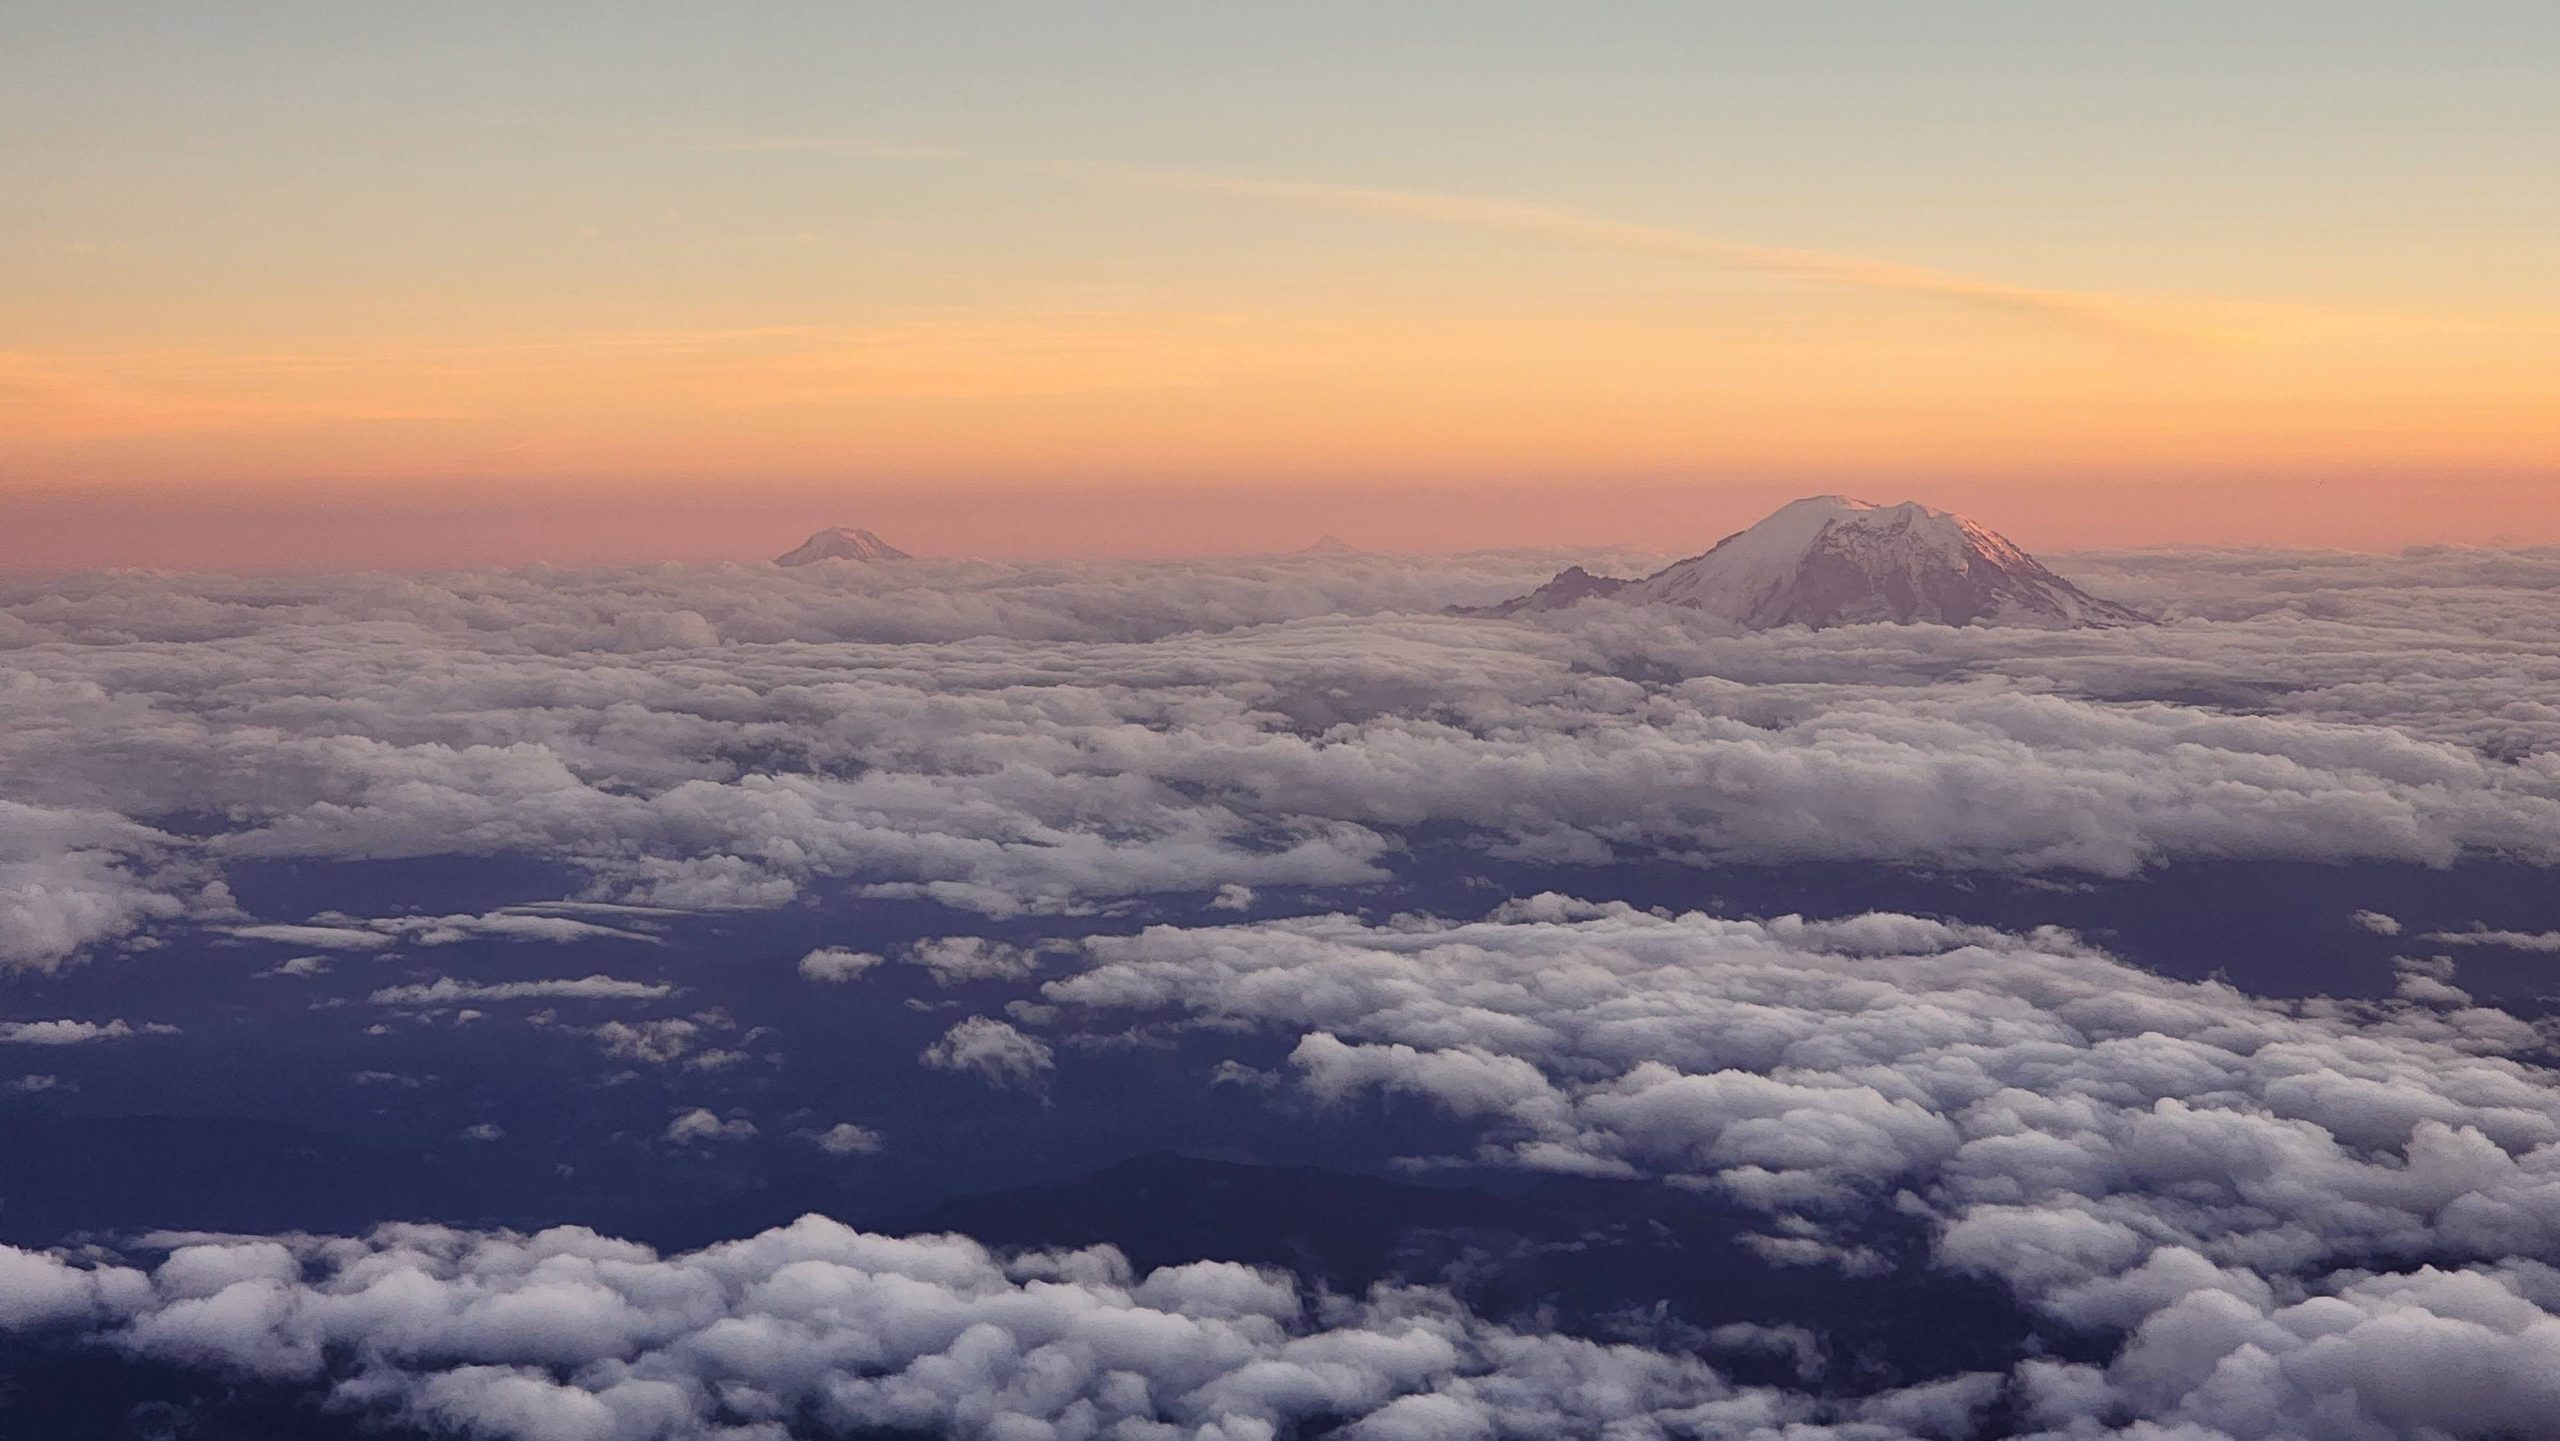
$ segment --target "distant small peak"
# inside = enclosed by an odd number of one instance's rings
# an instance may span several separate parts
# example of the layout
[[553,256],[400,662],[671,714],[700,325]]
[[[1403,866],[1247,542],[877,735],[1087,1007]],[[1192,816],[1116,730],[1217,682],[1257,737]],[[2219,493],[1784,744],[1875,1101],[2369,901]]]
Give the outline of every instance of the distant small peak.
[[911,559],[909,553],[892,546],[867,529],[838,526],[816,532],[796,548],[776,558],[775,565],[800,566],[827,560],[887,561]]
[[1366,552],[1328,532],[1312,543],[1292,553],[1303,556],[1350,556],[1366,554]]

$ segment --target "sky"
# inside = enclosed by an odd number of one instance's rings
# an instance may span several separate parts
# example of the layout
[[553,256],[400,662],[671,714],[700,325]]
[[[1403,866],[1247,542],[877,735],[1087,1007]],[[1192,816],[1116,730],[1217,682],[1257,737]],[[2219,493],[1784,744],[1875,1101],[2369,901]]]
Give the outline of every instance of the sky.
[[0,568],[398,566],[771,555],[821,524],[862,524],[929,553],[1146,555],[1289,548],[1328,532],[1376,549],[1710,541],[1791,495],[1832,491],[1953,506],[2043,547],[2209,542],[2363,547],[2560,542],[2560,12],[2544,4],[1766,5],[329,5],[250,0],[222,7],[17,0],[0,61]]

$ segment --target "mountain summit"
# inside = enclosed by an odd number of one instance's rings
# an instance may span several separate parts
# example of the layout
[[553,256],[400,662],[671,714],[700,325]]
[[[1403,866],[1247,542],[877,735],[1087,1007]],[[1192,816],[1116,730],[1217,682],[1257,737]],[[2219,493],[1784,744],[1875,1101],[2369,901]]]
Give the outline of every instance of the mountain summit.
[[868,530],[848,527],[834,527],[814,534],[796,548],[776,558],[774,563],[781,566],[802,566],[825,560],[885,561],[910,559],[909,554],[890,545]]
[[2144,624],[2150,617],[2079,590],[1999,534],[1962,517],[1910,502],[1884,507],[1842,495],[1798,499],[1707,551],[1641,579],[1619,580],[1572,568],[1538,590],[1478,613],[1501,616],[1558,609],[1595,597],[1699,609],[1755,630],[1796,624],[1821,627],[1874,622],[2013,625],[2055,628]]

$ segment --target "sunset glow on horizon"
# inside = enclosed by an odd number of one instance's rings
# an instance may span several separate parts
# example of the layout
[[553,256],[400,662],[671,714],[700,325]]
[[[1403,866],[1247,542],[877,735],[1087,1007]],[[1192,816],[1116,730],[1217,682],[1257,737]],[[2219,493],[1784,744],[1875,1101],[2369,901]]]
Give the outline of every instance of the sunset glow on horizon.
[[[267,3],[202,14],[150,6],[30,6],[0,53],[0,251],[0,506],[21,513],[0,566],[344,563],[298,516],[374,517],[411,534],[370,562],[434,565],[419,519],[473,500],[526,515],[513,541],[453,547],[453,562],[760,554],[808,523],[910,524],[943,552],[1160,554],[1240,549],[1298,519],[1385,548],[1641,541],[1678,513],[1740,523],[1769,496],[1825,491],[2003,506],[2019,534],[2073,547],[2177,540],[2363,546],[2560,542],[2560,193],[2547,153],[2560,119],[2547,8],[2480,4],[2425,25],[2388,7],[2166,5],[2124,15],[1971,5],[1907,14],[1842,4],[1757,13],[1636,5],[1578,22],[1540,9],[1315,8],[1281,17],[1138,5],[1097,14],[985,5],[921,15],[788,5],[718,28],[675,7],[445,8],[396,18]],[[267,541],[203,557],[203,516],[267,524]],[[614,508],[585,539],[533,516]],[[1452,525],[1449,496],[1504,497]]]
[[2560,4],[2550,0],[1595,0],[940,0],[222,0],[0,2],[0,1441],[2167,1441],[2560,1441]]

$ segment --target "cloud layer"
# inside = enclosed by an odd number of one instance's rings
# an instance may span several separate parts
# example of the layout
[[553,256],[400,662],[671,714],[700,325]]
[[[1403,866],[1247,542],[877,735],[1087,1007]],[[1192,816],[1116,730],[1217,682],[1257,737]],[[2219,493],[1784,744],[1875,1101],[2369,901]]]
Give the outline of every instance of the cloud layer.
[[1875,1441],[1956,1430],[1991,1397],[1993,1378],[1971,1378],[1840,1402],[1733,1384],[1694,1358],[1492,1325],[1430,1289],[1384,1289],[1359,1299],[1307,1296],[1284,1274],[1213,1261],[1136,1274],[1109,1248],[999,1256],[959,1236],[885,1237],[811,1217],[786,1228],[674,1258],[574,1229],[528,1236],[401,1225],[358,1239],[172,1237],[158,1266],[87,1265],[0,1246],[0,1327],[71,1326],[158,1360],[325,1386],[337,1403],[512,1441],[777,1441],[814,1423],[826,1433],[1260,1441],[1339,1421],[1368,1438],[1726,1435],[1789,1434]]
[[[2042,1414],[2191,1421],[2224,1436],[2494,1435],[2540,1403],[2559,1324],[2560,1078],[2526,1061],[2546,1045],[2534,1027],[2439,984],[2419,1003],[2256,1002],[2220,984],[2170,981],[2117,963],[2058,932],[2018,936],[1899,915],[1750,923],[1548,898],[1514,902],[1477,924],[1320,918],[1089,939],[1090,969],[1042,988],[1068,1014],[1167,1013],[1292,1036],[1288,1082],[1318,1104],[1401,1093],[1481,1123],[1483,1143],[1466,1161],[1712,1187],[1767,1216],[1753,1247],[1778,1263],[1877,1267],[1863,1240],[1881,1210],[1924,1222],[1936,1265],[1998,1280],[2062,1334],[2118,1337],[2107,1365],[2035,1364],[2017,1378]],[[2467,1356],[2459,1386],[2409,1356]]]
[[[1355,904],[1423,830],[1502,855],[1560,862],[1860,860],[1957,870],[2129,874],[2168,859],[2560,860],[2560,554],[2431,551],[2390,558],[2189,551],[2088,557],[2074,578],[2173,617],[2139,633],[1867,628],[1757,635],[1605,602],[1514,624],[1438,613],[1523,589],[1558,557],[1337,558],[1206,565],[704,568],[274,581],[117,574],[0,592],[0,966],[40,969],[190,925],[285,975],[503,941],[652,942],[659,910],[780,906],[823,892],[924,899],[993,917],[1088,914],[1180,898],[1193,916]],[[1468,921],[1330,915],[1089,937],[1075,947],[954,934],[777,955],[793,995],[853,1004],[894,976],[948,1007],[897,1058],[1059,1098],[1108,1037],[1263,1034],[1211,1075],[1286,1107],[1421,1102],[1469,1123],[1472,1149],[1415,1163],[1516,1167],[1718,1191],[1761,1217],[1749,1245],[1775,1264],[1878,1270],[1882,1220],[1921,1227],[1931,1266],[1997,1281],[2039,1318],[2052,1352],[2008,1372],[1850,1397],[1736,1386],[1670,1331],[1610,1346],[1475,1315],[1428,1287],[1337,1299],[1214,1262],[1138,1276],[1107,1251],[999,1257],[964,1239],[874,1237],[818,1220],[680,1257],[596,1237],[395,1227],[361,1238],[159,1238],[165,1260],[0,1251],[0,1326],[70,1328],[153,1357],[324,1386],[340,1403],[511,1438],[777,1437],[797,1420],[1015,1437],[1265,1437],[1350,1422],[1359,1436],[1969,1436],[1988,1429],[2150,1441],[2516,1434],[2551,1413],[2560,1328],[2560,1100],[2540,1030],[2466,996],[2451,960],[2405,959],[2395,1001],[2280,1004],[2132,970],[2061,932],[2013,933],[1888,914],[1825,922],[1660,914],[1544,896]],[[687,1016],[531,1015],[616,1064],[682,1084],[634,1135],[653,1154],[727,1158],[770,1144],[863,1166],[885,1141],[838,1110],[749,1106],[715,1088],[762,1037],[684,987]],[[256,861],[529,856],[582,875],[583,900],[411,916],[243,915],[222,875]],[[484,978],[408,965],[362,985],[386,1028],[474,1004],[667,1002],[676,983],[597,972]],[[2547,933],[2366,915],[2362,943],[2534,953]],[[166,1026],[37,1017],[0,1021],[0,1040],[28,1047],[128,1040]]]
[[[2446,863],[2468,853],[2560,860],[2560,556],[2529,552],[2337,557],[2187,552],[2094,558],[2078,572],[2093,585],[2180,617],[2140,635],[1885,627],[1735,636],[1695,617],[1600,603],[1524,624],[1449,618],[1438,607],[1513,592],[1557,557],[1347,558],[1156,566],[703,567],[408,579],[266,580],[117,574],[1,593],[0,781],[14,799],[0,854],[0,964],[39,967],[217,906],[203,897],[218,868],[250,859],[515,854],[571,863],[592,877],[594,898],[681,908],[779,906],[821,884],[1002,914],[1085,909],[1158,894],[1240,895],[1374,883],[1418,825],[1455,826],[1510,854],[1568,861],[1657,853],[1716,861],[1867,860],[1945,868],[2129,873],[2166,858],[2233,856]],[[517,912],[324,924],[336,946],[599,934],[615,917]],[[263,918],[241,934],[293,944],[296,918]]]

